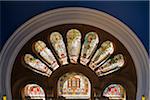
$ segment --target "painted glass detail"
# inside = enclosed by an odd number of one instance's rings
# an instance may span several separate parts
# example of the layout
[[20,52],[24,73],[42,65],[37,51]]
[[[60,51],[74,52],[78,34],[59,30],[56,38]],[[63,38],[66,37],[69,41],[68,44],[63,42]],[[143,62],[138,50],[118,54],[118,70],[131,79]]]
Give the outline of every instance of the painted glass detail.
[[25,54],[24,59],[25,63],[30,66],[27,67],[32,70],[33,70],[33,71],[38,73],[49,77],[51,75],[52,71],[43,63],[38,59],[34,58],[31,54]]
[[89,67],[93,70],[100,66],[103,62],[107,60],[114,51],[114,47],[112,42],[110,41],[106,41],[102,43],[100,48],[97,50],[91,61],[89,65]]
[[35,46],[34,44],[36,52],[40,54],[40,55],[44,60],[48,62],[49,66],[50,67],[54,70],[56,70],[59,66],[55,58],[50,49],[47,48],[45,43],[42,41],[39,41],[35,42]]
[[23,88],[21,92],[23,93],[21,93],[22,95],[22,99],[25,100],[32,100],[30,99],[39,100],[45,100],[45,95],[44,91],[39,85],[35,84],[29,84],[27,85]]
[[67,57],[66,49],[63,39],[62,35],[58,32],[55,32],[51,33],[50,37],[50,41],[52,44],[52,45],[58,56],[58,58],[61,64],[63,65],[68,64]]
[[67,34],[67,46],[69,57],[71,63],[77,63],[78,58],[80,53],[81,43],[81,34],[79,30],[75,29],[72,29],[68,31]]
[[127,100],[125,99],[126,97],[126,92],[124,88],[119,84],[112,84],[110,85],[106,88],[105,89],[103,93],[103,96],[110,98],[108,99],[112,99],[115,100],[113,99],[118,100]]
[[87,33],[84,39],[84,42],[82,46],[81,56],[80,59],[80,63],[84,65],[86,65],[90,60],[93,54],[96,49],[97,45],[99,41],[99,37],[98,37],[97,33],[93,32],[89,32],[88,35]]
[[125,63],[124,58],[122,54],[119,54],[115,56],[111,59],[110,59],[107,61],[101,66],[96,70],[96,74],[99,76],[101,76],[109,74],[120,69],[124,64]]
[[90,98],[91,90],[91,85],[88,79],[88,78],[83,75],[79,73],[74,73],[74,72],[72,73],[68,73],[64,75],[59,79],[58,86],[58,92],[59,96],[62,96],[66,98],[67,99],[88,99]]

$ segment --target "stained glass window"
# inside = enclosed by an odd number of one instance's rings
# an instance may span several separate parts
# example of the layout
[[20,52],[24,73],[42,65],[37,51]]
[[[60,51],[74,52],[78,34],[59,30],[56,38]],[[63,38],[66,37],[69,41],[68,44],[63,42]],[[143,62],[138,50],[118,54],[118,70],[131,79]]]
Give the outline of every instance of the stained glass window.
[[31,54],[25,54],[24,59],[25,62],[28,66],[29,64],[28,68],[36,72],[49,77],[51,75],[52,71],[43,63],[38,59],[34,58]]
[[126,92],[124,88],[119,84],[112,84],[107,87],[105,89],[103,93],[103,96],[107,97],[112,100],[126,100]]
[[96,72],[97,75],[100,76],[106,75],[115,71],[119,70],[121,66],[122,67],[123,66],[125,62],[124,59],[123,55],[121,54],[119,54],[115,56],[111,59],[110,59],[107,61],[101,66],[100,66]]
[[[99,42],[99,38],[96,32],[90,32],[85,35],[84,41],[82,45],[82,50],[81,47],[81,33],[79,30],[75,29],[71,29],[67,31],[66,36],[67,41],[65,46],[62,35],[58,32],[52,32],[49,39],[53,47],[53,48],[57,55],[54,57],[53,53],[51,51],[46,45],[43,41],[38,41],[33,44],[35,53],[36,53],[41,60],[41,61],[38,59],[28,62],[30,61],[26,61],[25,60],[26,64],[30,65],[30,69],[38,73],[48,76],[53,72],[50,69],[51,69],[56,70],[59,66],[55,57],[59,60],[60,64],[63,65],[69,64],[68,59],[69,57],[71,63],[77,64],[78,62],[78,58],[80,58],[80,59],[79,63],[84,65],[87,66],[87,65],[99,76],[101,76],[109,74],[118,70],[124,65],[124,58],[122,54],[119,54],[115,56],[112,58],[110,58],[114,52],[114,46],[113,42],[107,40],[102,43],[99,49],[97,49],[97,46]],[[31,55],[30,56],[32,57],[26,56],[30,58],[36,59]],[[36,62],[41,62],[38,64],[36,64]],[[66,48],[67,45],[67,50]],[[49,70],[48,67],[50,68]],[[96,50],[96,54],[95,52]]]
[[62,36],[59,32],[55,32],[51,33],[50,37],[50,41],[52,44],[52,45],[54,48],[58,56],[58,58],[61,64],[63,65],[68,64],[67,57],[66,49]]
[[91,61],[89,65],[89,67],[93,70],[100,66],[105,60],[108,60],[106,59],[110,57],[110,56],[114,51],[114,47],[112,42],[110,41],[106,41],[102,43],[100,48],[97,50]]
[[35,49],[37,52],[37,53],[41,54],[39,55],[45,59],[43,60],[45,60],[49,63],[49,67],[50,67],[54,70],[56,70],[59,66],[55,58],[50,49],[47,48],[45,43],[42,41],[37,41],[35,44]]
[[22,96],[22,99],[25,100],[32,100],[30,99],[39,100],[45,100],[45,95],[44,91],[39,85],[35,84],[30,84],[26,85],[22,90],[21,92]]
[[93,32],[89,32],[88,35],[87,33],[84,39],[84,42],[82,46],[81,56],[80,59],[80,63],[84,65],[86,65],[88,63],[92,56],[96,48],[99,41],[99,37],[98,37],[97,33]]
[[75,29],[72,29],[68,31],[67,34],[67,46],[69,57],[71,63],[77,63],[78,58],[80,53],[81,43],[81,34],[79,30]]
[[91,85],[89,79],[82,74],[78,73],[68,73],[66,74],[61,77],[60,78],[58,84],[58,92],[59,96],[62,96],[66,98],[67,99],[88,99],[90,98],[91,90]]

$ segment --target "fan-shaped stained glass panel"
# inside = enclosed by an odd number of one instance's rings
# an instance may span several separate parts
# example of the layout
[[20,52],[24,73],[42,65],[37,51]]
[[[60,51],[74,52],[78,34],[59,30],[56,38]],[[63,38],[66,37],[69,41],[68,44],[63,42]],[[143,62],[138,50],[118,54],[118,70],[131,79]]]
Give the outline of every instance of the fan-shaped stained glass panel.
[[77,63],[78,58],[80,53],[81,43],[81,34],[79,30],[75,29],[72,29],[68,31],[67,34],[67,46],[69,57],[71,63]]
[[97,50],[91,61],[89,65],[89,67],[93,70],[98,67],[106,60],[107,60],[114,51],[114,47],[112,42],[110,41],[106,41],[102,43],[100,48]]
[[63,65],[68,64],[67,57],[66,49],[63,39],[62,35],[58,32],[55,32],[51,33],[50,37],[50,41],[52,44],[52,45],[58,56],[58,58],[61,64]]
[[103,64],[103,65],[98,68],[98,70],[96,70],[96,74],[99,76],[107,75],[107,74],[111,73],[120,69],[120,66],[121,68],[124,64],[125,63],[124,58],[122,54],[119,54],[115,56],[111,59],[110,59]]
[[29,64],[28,68],[34,71],[35,72],[36,72],[49,77],[51,75],[52,71],[42,62],[38,59],[34,58],[31,54],[25,54],[24,59],[25,62],[28,66]]
[[56,70],[59,66],[55,58],[50,49],[47,48],[45,43],[42,41],[37,41],[35,44],[35,49],[37,52],[38,53],[39,53],[42,58],[49,63],[51,68],[54,70]]
[[86,65],[90,60],[96,48],[99,41],[99,37],[98,37],[97,33],[93,32],[89,32],[88,35],[87,33],[84,39],[84,42],[82,46],[81,57],[80,58],[80,62],[81,64]]

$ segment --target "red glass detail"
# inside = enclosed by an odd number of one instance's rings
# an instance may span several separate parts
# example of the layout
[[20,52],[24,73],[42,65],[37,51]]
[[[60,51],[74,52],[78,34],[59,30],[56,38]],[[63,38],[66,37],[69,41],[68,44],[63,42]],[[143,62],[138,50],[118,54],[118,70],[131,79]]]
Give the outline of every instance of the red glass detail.
[[61,57],[64,58],[64,54],[61,54]]
[[31,90],[33,93],[34,90],[32,86]]
[[111,90],[111,88],[108,88],[109,93]]
[[56,63],[55,62],[54,60],[52,64]]
[[38,91],[36,92],[40,92],[40,89],[39,88],[35,89]]

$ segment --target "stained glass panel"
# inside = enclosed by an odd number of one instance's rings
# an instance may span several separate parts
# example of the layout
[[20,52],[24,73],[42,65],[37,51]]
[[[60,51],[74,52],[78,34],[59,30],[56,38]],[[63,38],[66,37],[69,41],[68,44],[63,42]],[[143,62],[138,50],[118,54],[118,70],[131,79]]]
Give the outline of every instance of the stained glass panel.
[[35,84],[29,84],[25,86],[22,90],[22,99],[25,100],[32,100],[30,99],[39,100],[45,100],[45,95],[44,91],[39,85]]
[[50,43],[51,41],[53,48],[54,46],[54,49],[56,52],[58,56],[59,60],[62,65],[68,64],[67,57],[66,49],[63,39],[62,35],[58,32],[53,32],[52,34],[51,32],[50,39]]
[[120,70],[120,66],[121,68],[124,64],[125,63],[124,58],[122,54],[119,54],[115,56],[111,59],[110,59],[103,64],[103,65],[98,68],[98,70],[96,70],[96,74],[99,76],[107,75],[108,74],[118,70],[119,68]]
[[88,32],[90,33],[86,34],[83,45],[82,44],[82,49],[81,53],[80,62],[81,64],[86,65],[90,60],[96,48],[99,41],[99,37],[98,37],[97,33],[93,32]]
[[43,63],[38,59],[34,58],[31,54],[25,54],[24,59],[25,63],[30,66],[28,68],[36,72],[49,77],[51,75],[52,71]]
[[72,29],[68,31],[67,34],[67,46],[69,57],[71,63],[77,63],[78,58],[80,53],[81,43],[81,34],[79,30],[75,29]]
[[106,41],[102,43],[100,48],[97,50],[91,61],[89,65],[89,67],[93,70],[100,66],[104,61],[110,57],[110,56],[114,51],[114,47],[112,42],[110,41]]
[[110,85],[106,88],[105,89],[103,93],[103,96],[110,98],[108,99],[112,99],[115,100],[113,99],[117,100],[115,99],[119,100],[117,99],[122,100],[126,100],[126,93],[124,88],[119,84],[112,84]]
[[38,53],[39,53],[42,58],[49,63],[50,66],[48,67],[50,67],[54,70],[56,70],[59,66],[55,58],[50,49],[47,48],[45,43],[42,41],[37,41],[35,44],[35,49],[37,52]]
[[58,92],[59,96],[62,96],[66,98],[67,99],[89,99],[90,97],[91,89],[91,85],[88,79],[89,78],[87,78],[83,75],[79,73],[68,73],[64,75],[59,79],[58,86]]

